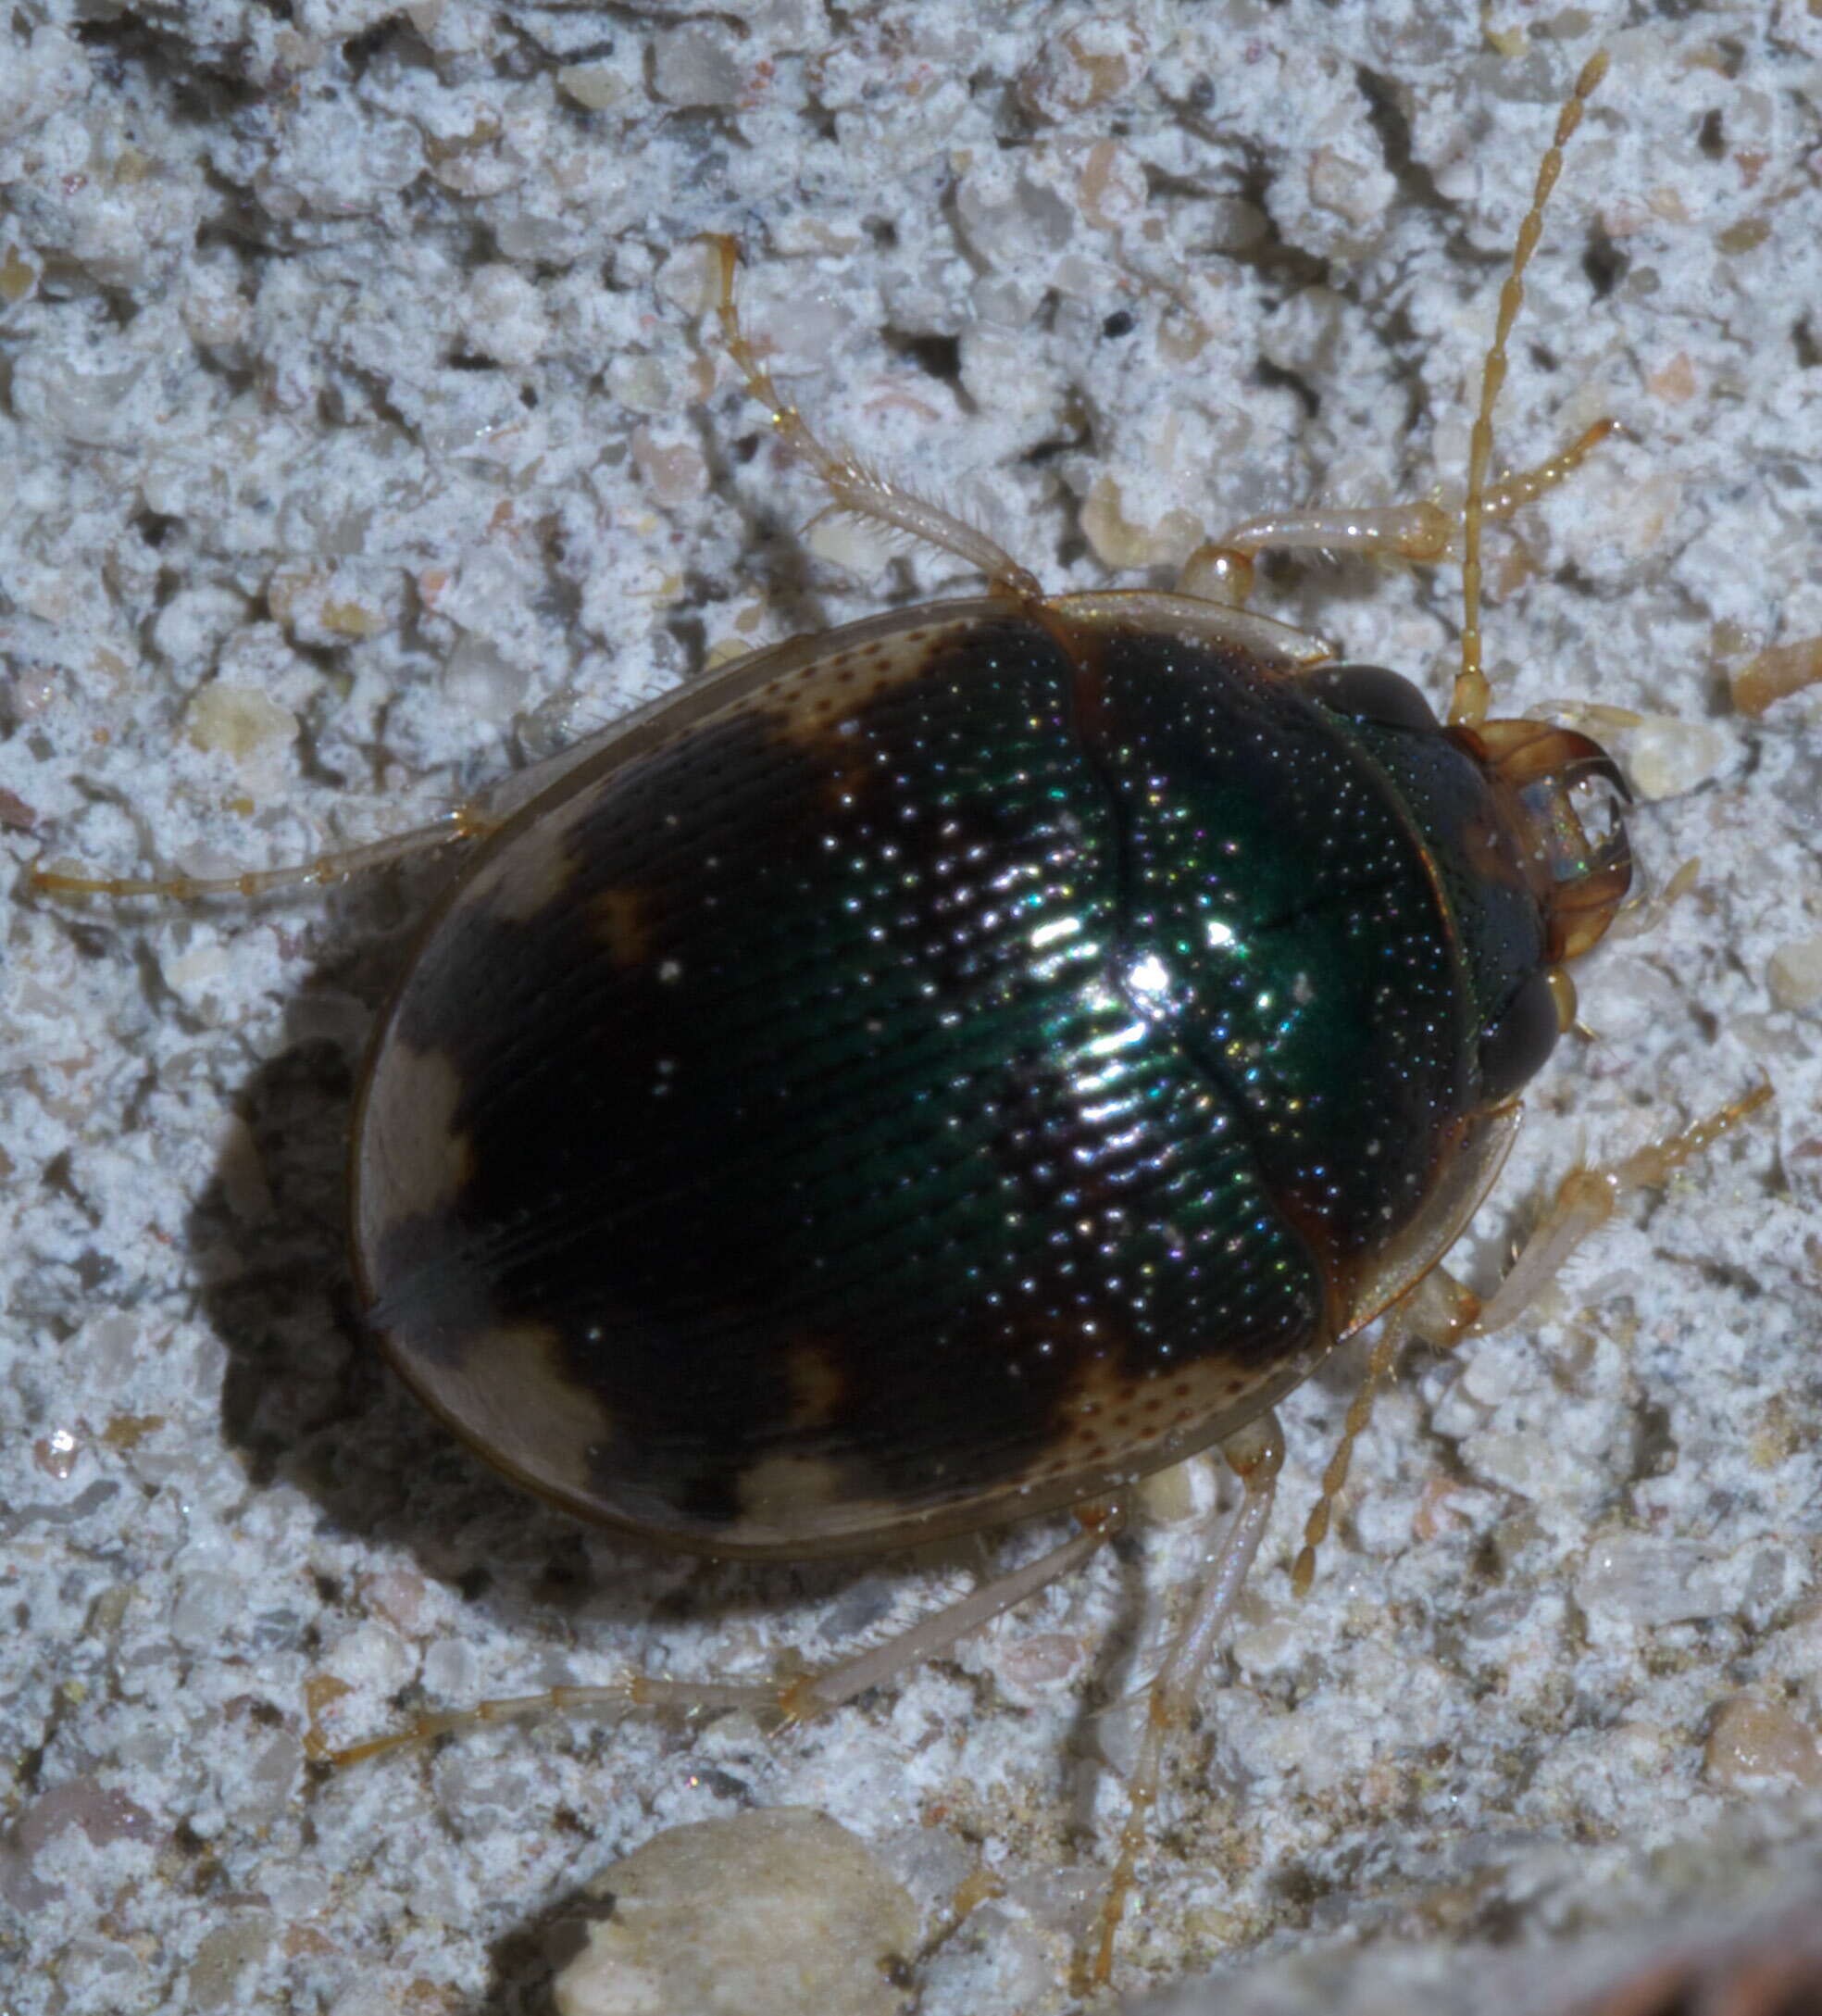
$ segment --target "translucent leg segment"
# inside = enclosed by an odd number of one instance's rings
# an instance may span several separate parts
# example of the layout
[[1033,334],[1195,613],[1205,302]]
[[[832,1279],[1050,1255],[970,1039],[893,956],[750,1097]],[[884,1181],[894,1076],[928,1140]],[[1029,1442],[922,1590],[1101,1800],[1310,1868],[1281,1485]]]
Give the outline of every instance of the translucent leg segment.
[[1647,1145],[1616,1162],[1577,1169],[1563,1179],[1550,1203],[1491,1296],[1483,1300],[1439,1265],[1383,1321],[1360,1389],[1350,1407],[1341,1441],[1326,1471],[1320,1494],[1305,1525],[1305,1543],[1293,1568],[1293,1587],[1303,1596],[1313,1582],[1317,1550],[1328,1534],[1334,1505],[1346,1483],[1354,1446],[1368,1423],[1373,1398],[1391,1374],[1408,1338],[1418,1334],[1439,1348],[1450,1348],[1464,1336],[1490,1334],[1510,1327],[1525,1314],[1581,1242],[1609,1219],[1620,1199],[1635,1189],[1661,1187],[1673,1173],[1771,1100],[1771,1088],[1764,1083],[1662,1142]]
[[987,576],[993,586],[1020,601],[1037,601],[1042,594],[1038,580],[981,531],[910,492],[863,463],[845,448],[825,445],[780,393],[741,325],[733,284],[740,256],[734,239],[716,234],[705,240],[718,264],[718,312],[725,349],[781,439],[814,470],[829,492],[835,508],[883,525],[959,558]]
[[[1186,563],[1178,585],[1180,593],[1234,607],[1242,606],[1253,584],[1254,557],[1265,551],[1350,552],[1424,565],[1440,563],[1463,549],[1466,517],[1428,499],[1358,509],[1327,507],[1274,514],[1248,520],[1196,549]],[[1481,501],[1482,518],[1505,519],[1566,481],[1602,444],[1616,436],[1632,437],[1618,420],[1602,418],[1534,469],[1507,473],[1486,490]]]
[[780,1683],[727,1683],[657,1678],[631,1672],[606,1684],[561,1687],[421,1716],[403,1729],[358,1744],[334,1748],[312,1729],[305,1747],[312,1757],[340,1768],[470,1728],[560,1712],[619,1713],[634,1709],[668,1709],[690,1715],[741,1709],[771,1715],[784,1722],[807,1721],[944,1651],[957,1640],[1079,1567],[1124,1524],[1126,1509],[1118,1503],[1077,1509],[1078,1533],[1027,1564],[997,1575],[891,1640],[813,1674]]
[[1284,1446],[1276,1416],[1268,1412],[1224,1444],[1221,1451],[1243,1486],[1243,1498],[1192,1600],[1190,1611],[1148,1692],[1145,1722],[1139,1756],[1128,1784],[1129,1809],[1114,1869],[1105,1890],[1088,1975],[1092,1985],[1104,1985],[1111,1977],[1117,1936],[1158,1794],[1167,1746],[1189,1721],[1201,1678],[1240,1597],[1269,1521]]
[[1292,1569],[1292,1586],[1298,1596],[1306,1595],[1314,1580],[1317,1552],[1328,1535],[1333,1506],[1346,1484],[1354,1446],[1368,1424],[1378,1393],[1393,1370],[1410,1334],[1401,1311],[1393,1310],[1381,1321],[1362,1382],[1351,1403],[1341,1439],[1324,1472],[1320,1493],[1305,1524],[1304,1542]]
[[1675,1172],[1768,1103],[1774,1095],[1769,1084],[1762,1083],[1665,1140],[1644,1146],[1616,1162],[1578,1168],[1563,1179],[1546,1209],[1490,1296],[1482,1303],[1463,1334],[1489,1334],[1509,1327],[1525,1313],[1583,1240],[1609,1220],[1621,1198],[1634,1190],[1662,1187]]
[[32,865],[25,871],[28,893],[60,898],[93,895],[109,898],[156,897],[181,902],[221,896],[249,899],[297,887],[333,883],[366,870],[459,842],[484,836],[498,822],[476,807],[463,805],[433,824],[351,848],[323,853],[303,862],[218,876],[111,877]]

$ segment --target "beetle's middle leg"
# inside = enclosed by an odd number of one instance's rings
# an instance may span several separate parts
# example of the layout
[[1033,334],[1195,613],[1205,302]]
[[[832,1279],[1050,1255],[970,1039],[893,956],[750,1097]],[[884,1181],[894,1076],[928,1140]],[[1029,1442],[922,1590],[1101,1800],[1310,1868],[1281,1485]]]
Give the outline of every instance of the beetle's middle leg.
[[1189,1720],[1202,1675],[1240,1598],[1269,1521],[1284,1446],[1276,1415],[1267,1412],[1221,1444],[1221,1453],[1242,1484],[1243,1496],[1196,1590],[1188,1613],[1145,1695],[1145,1720],[1139,1753],[1127,1784],[1129,1806],[1114,1868],[1104,1898],[1087,1975],[1093,1985],[1105,1985],[1111,1977],[1115,1942],[1159,1790],[1167,1745]]
[[[1353,552],[1422,565],[1437,564],[1462,553],[1464,515],[1431,498],[1410,502],[1354,509],[1331,506],[1265,515],[1246,520],[1197,547],[1185,563],[1177,589],[1183,595],[1236,607],[1244,605],[1254,582],[1255,557],[1267,551]],[[1485,490],[1481,505],[1483,518],[1505,519],[1567,480],[1601,445],[1616,436],[1633,437],[1616,419],[1604,418],[1592,423],[1551,457],[1532,469],[1507,473]]]
[[1527,1312],[1577,1247],[1611,1217],[1619,1200],[1633,1190],[1663,1187],[1675,1172],[1772,1100],[1772,1086],[1763,1083],[1661,1142],[1649,1143],[1612,1163],[1579,1166],[1563,1178],[1548,1205],[1503,1273],[1491,1295],[1481,1300],[1455,1283],[1458,1320],[1439,1342],[1447,1346],[1462,1336],[1490,1334],[1509,1327]]

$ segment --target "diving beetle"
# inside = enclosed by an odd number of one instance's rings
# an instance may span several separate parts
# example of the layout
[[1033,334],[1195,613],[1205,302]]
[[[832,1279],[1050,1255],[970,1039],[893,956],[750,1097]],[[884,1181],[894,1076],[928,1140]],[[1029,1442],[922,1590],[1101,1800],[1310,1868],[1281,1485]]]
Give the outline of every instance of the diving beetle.
[[[1156,1680],[1092,1969],[1104,1980],[1165,1754],[1264,1534],[1282,1446],[1271,1408],[1343,1339],[1385,1318],[1368,1386],[1415,1330],[1440,1340],[1507,1323],[1625,1188],[1656,1182],[1762,1101],[1757,1092],[1621,1164],[1569,1178],[1497,1294],[1482,1306],[1440,1263],[1495,1178],[1519,1121],[1519,1096],[1575,1017],[1566,967],[1604,935],[1631,882],[1620,772],[1572,729],[1491,718],[1479,635],[1480,531],[1569,475],[1614,428],[1603,421],[1539,470],[1491,482],[1491,415],[1542,209],[1604,60],[1592,60],[1564,106],[1513,261],[1484,377],[1459,533],[1465,581],[1461,667],[1444,720],[1408,681],[1244,609],[1255,555],[1299,546],[1447,557],[1457,521],[1434,503],[1252,520],[1200,547],[1178,589],[1053,595],[987,536],[830,449],[778,391],[739,321],[731,244],[712,244],[724,345],[779,432],[845,509],[977,567],[989,588],[793,640],[718,670],[435,829],[366,852],[475,838],[381,1021],[360,1090],[351,1159],[353,1253],[365,1315],[416,1396],[498,1470],[580,1517],[700,1554],[779,1559],[869,1552],[1073,1507],[1079,1532],[891,1644],[780,1688],[644,1680],[542,1699],[829,1709],[1080,1563],[1119,1524],[1136,1479],[1218,1444],[1245,1496]],[[153,885],[42,874],[42,887],[258,892],[283,874]],[[1366,1404],[1362,1396],[1310,1528],[1318,1540]],[[455,1714],[338,1755],[361,1756],[471,1719]]]

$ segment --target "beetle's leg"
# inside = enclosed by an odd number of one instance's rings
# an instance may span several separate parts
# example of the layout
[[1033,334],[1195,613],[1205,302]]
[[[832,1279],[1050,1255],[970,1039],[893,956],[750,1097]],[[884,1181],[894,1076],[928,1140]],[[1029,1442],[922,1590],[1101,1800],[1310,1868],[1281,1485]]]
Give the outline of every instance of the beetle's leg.
[[1465,1336],[1488,1334],[1508,1328],[1525,1313],[1581,1241],[1608,1221],[1620,1198],[1634,1189],[1660,1187],[1681,1167],[1771,1099],[1771,1088],[1763,1083],[1661,1143],[1652,1143],[1614,1163],[1578,1168],[1562,1180],[1551,1202],[1488,1298],[1481,1298],[1441,1266],[1434,1267],[1385,1318],[1358,1394],[1352,1402],[1340,1443],[1325,1472],[1320,1495],[1305,1523],[1305,1542],[1293,1569],[1293,1587],[1304,1595],[1313,1580],[1316,1550],[1327,1535],[1334,1504],[1344,1487],[1354,1445],[1367,1424],[1372,1401],[1409,1337],[1418,1335],[1436,1349],[1449,1349]]
[[623,719],[489,784],[480,795],[458,804],[431,823],[355,846],[323,852],[306,860],[270,869],[212,876],[110,877],[94,875],[78,868],[49,868],[38,863],[26,870],[26,892],[58,897],[94,895],[116,899],[150,895],[181,902],[223,895],[250,899],[297,887],[327,884],[448,845],[486,838],[556,780],[623,732],[628,724]]
[[1197,547],[1185,563],[1178,582],[1179,594],[1237,607],[1244,606],[1254,583],[1255,556],[1268,550],[1353,551],[1415,561],[1434,561],[1446,556],[1452,530],[1451,516],[1435,501],[1420,500],[1414,503],[1350,510],[1337,507],[1292,511],[1249,520]]
[[606,1684],[556,1687],[528,1696],[485,1701],[464,1709],[422,1715],[400,1731],[355,1745],[333,1748],[312,1728],[305,1744],[311,1757],[336,1766],[348,1765],[468,1728],[555,1712],[667,1709],[691,1714],[742,1709],[792,1722],[811,1720],[948,1648],[952,1644],[1079,1567],[1124,1525],[1125,1507],[1117,1502],[1077,1509],[1078,1531],[1067,1540],[1019,1568],[991,1577],[962,1597],[886,1642],[815,1673],[779,1683],[727,1683],[655,1678],[632,1672]]
[[670,1708],[692,1715],[737,1709],[778,1712],[783,1689],[770,1684],[671,1681],[630,1672],[616,1681],[579,1686],[556,1686],[531,1695],[487,1699],[466,1708],[420,1714],[402,1729],[352,1745],[333,1747],[313,1724],[304,1737],[305,1752],[312,1760],[342,1768],[477,1727],[567,1711],[617,1712],[647,1708]]
[[1604,442],[1616,438],[1636,443],[1640,436],[1617,418],[1604,417],[1594,421],[1553,456],[1531,470],[1507,473],[1496,480],[1484,493],[1482,502],[1483,517],[1504,520],[1567,481]]
[[1324,1471],[1319,1496],[1305,1522],[1304,1540],[1292,1569],[1292,1587],[1299,1597],[1306,1595],[1314,1579],[1317,1551],[1327,1537],[1335,1503],[1345,1485],[1355,1444],[1367,1426],[1378,1392],[1392,1371],[1413,1330],[1402,1305],[1382,1318],[1364,1374],[1345,1417],[1342,1436]]
[[1620,1198],[1633,1190],[1662,1187],[1675,1171],[1711,1147],[1715,1142],[1772,1100],[1772,1087],[1764,1082],[1664,1141],[1646,1145],[1615,1162],[1577,1168],[1568,1173],[1488,1298],[1478,1300],[1469,1320],[1456,1328],[1454,1335],[1493,1334],[1511,1325],[1525,1313],[1582,1241],[1611,1217]]
[[718,266],[718,312],[724,347],[781,439],[812,467],[831,495],[835,509],[873,520],[958,557],[988,577],[993,586],[1020,601],[1035,601],[1042,596],[1039,582],[983,532],[905,489],[862,463],[845,447],[826,445],[780,392],[742,326],[735,299],[734,280],[740,256],[734,239],[716,233],[705,240]]
[[1268,1522],[1283,1452],[1282,1435],[1275,1415],[1267,1412],[1222,1444],[1222,1453],[1243,1485],[1243,1497],[1192,1600],[1190,1610],[1147,1693],[1145,1722],[1139,1754],[1128,1784],[1129,1807],[1114,1869],[1104,1898],[1089,1974],[1092,1985],[1104,1985],[1111,1977],[1115,1943],[1158,1793],[1167,1743],[1190,1718],[1202,1674],[1242,1594]]
[[296,887],[333,883],[373,868],[487,834],[499,821],[478,806],[464,803],[434,823],[357,846],[325,852],[304,861],[272,868],[215,876],[111,877],[32,863],[26,869],[26,892],[56,897],[95,895],[115,899],[153,896],[181,902],[220,895],[249,899]]
[[[1254,557],[1266,551],[1354,552],[1424,565],[1441,563],[1463,549],[1466,518],[1431,498],[1393,505],[1361,508],[1318,507],[1252,518],[1197,548],[1186,562],[1177,587],[1181,594],[1234,607],[1243,606],[1253,584]],[[1504,519],[1567,480],[1602,444],[1617,435],[1633,438],[1621,422],[1607,417],[1594,422],[1555,454],[1531,470],[1507,473],[1484,493],[1481,502],[1482,518]]]
[[953,1604],[921,1621],[898,1636],[823,1671],[796,1681],[784,1690],[780,1705],[789,1719],[804,1720],[852,1699],[867,1689],[942,1652],[969,1632],[989,1622],[1079,1567],[1124,1527],[1127,1512],[1123,1500],[1077,1508],[1078,1534],[1023,1567],[993,1576]]
[[1490,692],[1480,665],[1480,532],[1487,516],[1504,516],[1563,480],[1603,441],[1622,430],[1615,420],[1598,420],[1558,455],[1533,470],[1490,483],[1493,410],[1508,368],[1506,346],[1524,298],[1524,274],[1541,237],[1543,211],[1563,169],[1564,152],[1609,65],[1604,51],[1585,63],[1559,113],[1553,139],[1540,164],[1530,205],[1520,225],[1508,274],[1502,290],[1492,340],[1483,363],[1481,394],[1472,431],[1465,502],[1458,517],[1429,501],[1360,511],[1317,510],[1252,520],[1197,549],[1184,568],[1180,593],[1237,606],[1244,603],[1253,580],[1253,556],[1267,548],[1363,551],[1427,563],[1447,556],[1459,524],[1464,610],[1460,664],[1450,711],[1450,721],[1474,723],[1485,718]]
[[1292,1569],[1292,1586],[1299,1597],[1307,1594],[1314,1578],[1317,1551],[1329,1534],[1334,1505],[1346,1484],[1354,1446],[1369,1423],[1373,1405],[1411,1337],[1419,1336],[1438,1349],[1448,1348],[1474,1324],[1482,1305],[1477,1296],[1439,1263],[1419,1280],[1395,1306],[1384,1313],[1361,1383],[1345,1417],[1342,1436],[1324,1471],[1318,1498],[1305,1520],[1304,1540]]

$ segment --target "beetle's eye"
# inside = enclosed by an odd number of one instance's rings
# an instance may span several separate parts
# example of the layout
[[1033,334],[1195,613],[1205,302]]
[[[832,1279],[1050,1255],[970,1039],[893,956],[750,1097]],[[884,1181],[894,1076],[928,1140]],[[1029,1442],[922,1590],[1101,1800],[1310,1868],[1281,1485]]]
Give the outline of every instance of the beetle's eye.
[[1327,707],[1349,718],[1385,726],[1416,730],[1435,730],[1438,726],[1436,716],[1424,696],[1411,682],[1388,669],[1364,664],[1343,664],[1319,667],[1304,676],[1304,689]]
[[1539,1070],[1553,1052],[1561,1032],[1556,1000],[1546,969],[1536,971],[1528,978],[1498,1021],[1487,1028],[1480,1038],[1479,1061],[1483,1099],[1495,1104],[1516,1094]]

